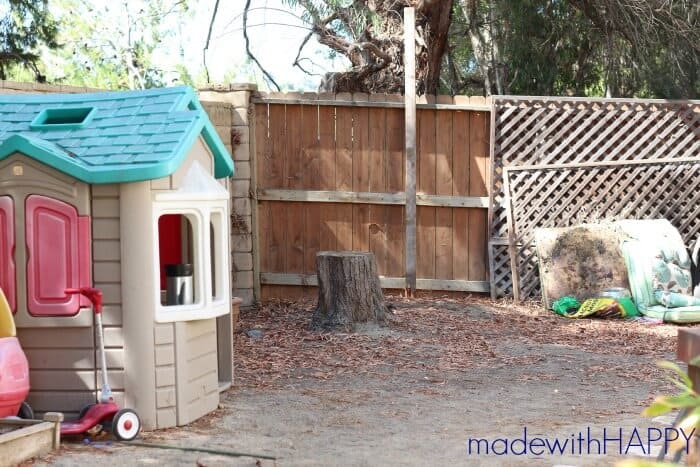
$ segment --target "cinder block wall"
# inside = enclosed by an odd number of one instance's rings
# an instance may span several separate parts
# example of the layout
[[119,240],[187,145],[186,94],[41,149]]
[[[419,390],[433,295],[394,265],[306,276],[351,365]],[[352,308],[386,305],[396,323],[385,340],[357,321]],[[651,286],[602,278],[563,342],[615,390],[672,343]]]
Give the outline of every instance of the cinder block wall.
[[200,99],[221,138],[234,158],[235,172],[231,181],[232,207],[231,242],[233,295],[240,297],[243,301],[242,306],[253,306],[257,298],[254,293],[252,196],[251,189],[251,163],[249,125],[250,109],[249,105],[251,94],[258,90],[255,84],[231,84],[223,86],[214,86],[198,90]]

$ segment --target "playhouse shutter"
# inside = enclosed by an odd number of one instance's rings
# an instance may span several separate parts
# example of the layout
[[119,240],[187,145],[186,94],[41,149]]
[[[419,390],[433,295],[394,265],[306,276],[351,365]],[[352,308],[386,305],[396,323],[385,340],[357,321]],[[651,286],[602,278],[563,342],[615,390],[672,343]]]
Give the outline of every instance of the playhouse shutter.
[[14,314],[16,310],[16,275],[14,254],[15,248],[14,202],[10,196],[0,196],[0,285]]
[[27,299],[29,313],[34,316],[74,316],[81,306],[89,305],[80,295],[65,295],[65,289],[90,285],[90,247],[89,218],[85,216],[78,216],[77,210],[71,205],[54,199],[36,195],[27,197],[26,206],[26,235],[28,259],[27,264]]

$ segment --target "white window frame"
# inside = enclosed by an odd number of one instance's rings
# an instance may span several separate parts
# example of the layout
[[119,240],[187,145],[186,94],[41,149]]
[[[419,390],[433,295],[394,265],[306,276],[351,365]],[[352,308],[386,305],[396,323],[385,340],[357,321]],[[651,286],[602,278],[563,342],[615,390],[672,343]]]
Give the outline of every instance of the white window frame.
[[[230,313],[230,298],[231,294],[228,267],[230,260],[228,256],[229,247],[227,226],[226,222],[228,210],[227,200],[166,199],[162,201],[155,200],[153,207],[153,263],[160,266],[160,260],[158,230],[158,221],[162,215],[183,215],[189,219],[192,229],[193,256],[192,261],[194,271],[193,290],[196,302],[192,304],[167,306],[162,304],[160,287],[157,285],[154,296],[155,321],[161,323],[215,318]],[[212,247],[218,260],[215,263],[216,271],[214,275],[217,279],[214,289],[215,293],[212,297],[212,273],[210,261]],[[160,267],[156,267],[154,271],[154,283],[160,284]],[[214,245],[211,245],[210,227],[214,219]]]

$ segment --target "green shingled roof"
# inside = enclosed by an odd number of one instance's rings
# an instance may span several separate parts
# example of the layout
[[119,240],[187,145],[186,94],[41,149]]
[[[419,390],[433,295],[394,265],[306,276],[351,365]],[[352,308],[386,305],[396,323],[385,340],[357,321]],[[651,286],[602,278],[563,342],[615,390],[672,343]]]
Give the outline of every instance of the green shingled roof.
[[83,94],[0,95],[0,161],[18,151],[85,182],[93,184],[134,182],[165,177],[176,171],[200,134],[214,155],[215,177],[220,178],[233,174],[233,163],[231,158],[192,89],[188,87],[175,87],[137,91],[107,92]]

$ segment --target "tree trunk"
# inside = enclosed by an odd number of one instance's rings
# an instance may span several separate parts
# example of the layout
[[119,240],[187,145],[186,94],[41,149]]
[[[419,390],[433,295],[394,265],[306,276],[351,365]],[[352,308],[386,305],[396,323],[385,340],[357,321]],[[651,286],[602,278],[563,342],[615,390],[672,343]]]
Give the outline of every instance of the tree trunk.
[[380,286],[375,259],[373,253],[345,251],[340,252],[326,251],[317,253],[317,272],[319,291],[318,303],[312,319],[312,328],[317,329],[340,329],[348,331],[354,330],[355,323],[380,322],[384,320],[386,310],[383,293]]

